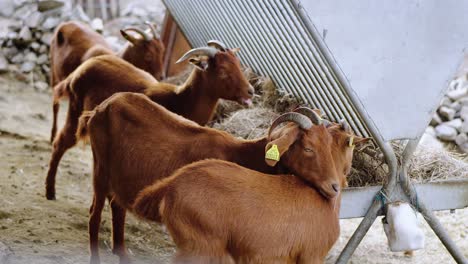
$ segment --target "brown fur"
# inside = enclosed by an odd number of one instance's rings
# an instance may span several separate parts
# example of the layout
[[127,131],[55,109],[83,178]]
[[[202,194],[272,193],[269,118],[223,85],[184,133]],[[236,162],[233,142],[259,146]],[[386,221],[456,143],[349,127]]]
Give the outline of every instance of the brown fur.
[[[178,170],[172,175],[144,189],[138,194],[133,207],[134,212],[147,219],[164,223],[167,227],[178,249],[178,253],[175,262],[180,263],[224,263],[323,263],[327,254],[339,236],[339,212],[341,195],[331,199],[327,199],[311,186],[307,179],[292,175],[274,175],[261,173],[230,162],[215,160],[205,160],[190,164]],[[331,143],[324,143],[316,158],[328,152],[332,154],[334,162],[328,165],[335,169],[340,177],[340,187],[346,187],[346,175],[351,168],[352,148],[345,144],[349,135],[336,126],[328,130],[333,139]],[[312,167],[318,172],[323,171],[318,167]],[[323,136],[315,134],[322,140]]]
[[[90,58],[102,55],[110,55],[114,53],[103,37],[86,25],[79,22],[72,21],[60,24],[54,33],[50,48],[50,60],[51,66],[50,85],[55,89],[58,84],[68,76],[80,65],[85,61]],[[146,41],[136,38],[129,38],[130,43],[117,55],[139,68],[148,72],[156,78],[161,79],[163,71],[163,66],[164,44],[158,39],[154,38],[150,41]],[[55,137],[57,124],[57,117],[59,109],[59,97],[68,97],[68,93],[58,92],[53,92],[60,96],[54,96],[53,105],[53,121],[50,141],[52,142]]]
[[[339,180],[335,170],[326,163],[334,163],[330,155],[304,155],[304,146],[319,148],[321,141],[332,142],[324,126],[315,126],[305,132],[292,122],[274,131],[269,141],[266,137],[254,140],[244,140],[235,138],[227,133],[210,128],[202,127],[191,121],[185,119],[152,102],[145,96],[133,93],[120,93],[114,95],[101,104],[92,112],[81,118],[80,127],[87,124],[94,160],[94,201],[91,208],[90,225],[90,243],[92,260],[98,262],[97,240],[101,211],[106,197],[110,196],[115,203],[120,206],[117,210],[121,212],[130,209],[139,191],[159,180],[169,176],[177,169],[193,162],[209,158],[213,158],[231,161],[252,169],[266,173],[295,172],[318,188],[326,188],[323,192],[328,193],[332,185]],[[264,159],[266,147],[271,142],[284,142],[285,149],[280,161],[273,167],[268,166]],[[117,231],[112,233],[118,237],[114,242],[114,247],[123,260],[127,258],[123,243],[123,229],[125,217],[112,219]],[[310,163],[318,167],[310,171],[306,165]],[[156,205],[149,208],[158,208]],[[156,221],[158,216],[154,214]]]
[[195,68],[185,84],[178,86],[158,82],[149,74],[133,66],[129,63],[112,55],[105,55],[89,59],[80,66],[54,89],[54,101],[58,101],[59,97],[64,94],[69,96],[69,106],[67,118],[63,128],[53,142],[53,149],[46,181],[46,195],[48,199],[55,199],[55,178],[58,165],[62,156],[67,150],[75,145],[77,140],[75,136],[77,130],[78,120],[82,112],[91,110],[114,93],[123,92],[129,92],[144,93],[154,101],[164,106],[168,109],[200,124],[204,125],[211,119],[219,98],[241,102],[245,99],[250,98],[254,92],[252,87],[242,73],[239,60],[230,50],[226,52],[220,52],[208,62],[210,66],[205,71]]

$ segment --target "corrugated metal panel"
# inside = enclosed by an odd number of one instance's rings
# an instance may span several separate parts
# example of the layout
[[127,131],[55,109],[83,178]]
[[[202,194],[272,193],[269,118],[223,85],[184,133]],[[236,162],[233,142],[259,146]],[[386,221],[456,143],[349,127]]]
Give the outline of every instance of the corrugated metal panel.
[[270,76],[278,86],[301,98],[312,106],[321,109],[333,120],[346,119],[357,134],[368,137],[369,133],[349,99],[343,87],[339,82],[328,62],[320,51],[320,49],[301,20],[291,1],[285,0],[256,1],[244,0],[207,0],[203,1],[191,0],[165,0],[165,4],[191,43],[193,47],[204,46],[209,39],[218,39],[233,47],[241,47],[240,57],[242,62],[250,67],[259,74]]

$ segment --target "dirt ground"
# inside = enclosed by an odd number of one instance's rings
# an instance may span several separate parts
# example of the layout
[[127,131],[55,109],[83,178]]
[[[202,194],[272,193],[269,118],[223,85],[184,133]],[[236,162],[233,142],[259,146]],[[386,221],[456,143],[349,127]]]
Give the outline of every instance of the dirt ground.
[[[51,119],[50,94],[37,92],[27,82],[28,76],[21,82],[12,73],[0,75],[0,263],[16,264],[23,263],[88,263],[87,236],[88,209],[91,202],[91,188],[90,184],[92,159],[89,147],[80,145],[74,148],[65,155],[60,165],[57,180],[57,201],[47,201],[44,196],[44,182],[51,148],[48,142]],[[428,227],[424,225],[426,236],[426,249],[416,252],[414,257],[408,258],[399,253],[388,252],[384,233],[379,218],[354,255],[351,263],[432,263],[436,260],[440,263],[453,263],[445,249]],[[127,245],[135,263],[167,263],[175,250],[172,242],[162,226],[137,219],[130,214],[127,220],[126,231]],[[468,208],[451,214],[447,212],[436,213],[462,250],[468,257]],[[111,253],[109,208],[105,209],[100,235],[102,263],[118,263],[118,259]],[[359,219],[341,221],[342,233],[339,240],[328,258],[326,263],[333,263],[337,255],[359,223]],[[62,105],[60,117],[62,121],[66,111],[66,105]]]

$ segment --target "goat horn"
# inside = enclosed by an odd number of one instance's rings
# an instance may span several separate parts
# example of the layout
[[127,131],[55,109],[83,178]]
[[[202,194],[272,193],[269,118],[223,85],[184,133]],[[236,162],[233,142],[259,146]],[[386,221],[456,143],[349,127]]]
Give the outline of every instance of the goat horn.
[[312,121],[306,116],[302,114],[294,112],[290,112],[282,115],[275,119],[270,128],[268,134],[268,138],[269,138],[272,131],[281,123],[289,121],[297,123],[300,127],[300,128],[305,130],[310,129],[313,125]]
[[141,35],[145,41],[150,41],[151,39],[151,37],[147,33],[140,29],[131,27],[132,28],[127,28],[123,30],[126,31],[133,31]]
[[225,44],[217,40],[209,40],[207,43],[207,44],[209,47],[213,47],[220,50],[224,52],[228,49],[227,48]]
[[218,50],[212,47],[202,47],[198,48],[195,48],[190,50],[183,55],[176,63],[179,63],[184,61],[194,56],[197,56],[202,55],[207,56],[211,58],[213,58],[218,51]]
[[144,24],[146,24],[150,29],[153,35],[153,38],[156,39],[157,33],[156,29],[153,23],[149,22],[150,21],[145,21]]
[[350,133],[352,132],[350,127],[346,120],[345,119],[341,119],[339,122],[340,126],[347,132]]
[[316,112],[309,108],[305,107],[299,107],[292,111],[294,112],[302,114],[306,116],[316,125],[321,125],[323,122],[326,126],[330,124],[329,123],[327,120],[323,120]]

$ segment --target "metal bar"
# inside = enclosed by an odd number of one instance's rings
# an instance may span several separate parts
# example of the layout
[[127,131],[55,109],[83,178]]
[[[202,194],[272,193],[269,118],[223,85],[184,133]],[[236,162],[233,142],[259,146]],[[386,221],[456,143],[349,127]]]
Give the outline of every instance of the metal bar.
[[[273,55],[266,58],[266,61],[270,61],[274,65],[280,65],[285,62],[278,61],[282,56],[278,52],[277,44],[273,40],[272,42],[275,47],[271,48],[267,40],[269,40],[269,36],[263,30],[255,34],[251,34],[254,43],[259,43],[266,44],[261,47],[256,47],[257,50],[267,51],[266,54]],[[291,83],[289,86],[284,86],[287,90],[289,87],[289,92],[292,92],[297,95],[303,95],[300,91],[296,90],[296,88],[300,82],[295,75],[290,75],[291,78],[285,79]],[[247,30],[252,32],[256,32],[251,27],[251,25],[254,25],[260,21],[252,21],[251,16],[247,16],[243,18],[250,22],[245,24]],[[250,11],[245,9],[245,6],[241,5],[236,1],[232,1],[236,6],[236,10],[241,10],[245,13],[249,13]],[[261,23],[259,25],[263,27]],[[278,70],[280,74],[281,71]],[[261,35],[262,37],[258,36]]]
[[[296,52],[291,51],[292,48],[287,41],[284,40],[284,33],[271,21],[265,16],[264,12],[258,12],[258,16],[262,19],[259,21],[265,21],[265,27],[271,35],[269,36],[274,36],[275,40],[279,41],[283,45],[276,45],[276,48],[280,50],[284,57],[286,55],[285,62],[289,58],[291,58],[297,62],[298,58]],[[291,64],[288,68],[292,68],[294,71],[298,73],[299,79],[301,86],[307,83],[310,83],[309,75],[312,75],[308,72],[299,64]],[[303,93],[300,87],[294,87],[302,94],[304,94],[308,101],[313,103],[316,106],[320,108],[318,102],[315,98],[311,96],[307,93]],[[252,3],[257,5],[252,8],[254,10],[264,10],[265,6],[259,6],[258,3],[260,2],[253,1]],[[321,100],[322,105],[329,105],[325,108],[330,109],[330,102],[325,102],[321,97],[317,97]],[[276,41],[272,42],[276,44]],[[305,80],[307,78],[309,82]]]
[[[292,58],[296,62],[297,66],[296,71],[299,70],[298,72],[302,78],[303,89],[313,90],[315,96],[309,96],[308,100],[317,107],[324,110],[327,115],[336,119],[337,115],[336,116],[333,110],[333,106],[334,102],[329,100],[329,98],[325,95],[323,87],[324,86],[323,82],[320,82],[320,78],[316,78],[313,72],[315,68],[309,67],[305,61],[308,57],[301,56],[295,41],[292,38],[292,34],[288,34],[288,30],[280,23],[275,22],[279,20],[270,3],[266,2],[262,2],[264,5],[259,9],[264,9],[269,10],[270,16],[263,16],[265,20],[268,20],[270,26],[273,27],[279,38],[283,44],[281,47],[288,52],[288,56]],[[326,107],[320,107],[316,98],[322,102],[320,103]],[[265,3],[269,3],[266,6]],[[311,84],[309,89],[309,84]]]
[[[403,190],[417,210],[422,214],[429,225],[458,264],[459,263],[468,263],[468,261],[460,250],[450,237],[439,221],[429,208],[428,209],[423,201],[422,202],[421,192],[418,192],[410,181],[407,172],[409,161],[419,142],[419,138],[415,140],[410,140],[405,148],[403,155],[402,169],[400,175],[400,185]],[[468,201],[468,190],[464,188],[466,192],[462,198],[465,203],[465,208]],[[448,197],[438,195],[431,192],[431,196],[435,195],[435,197]],[[455,195],[454,191],[451,190],[450,196]],[[457,186],[461,186],[458,183]]]
[[[403,186],[397,185],[392,194],[392,201],[399,200],[417,205],[417,201],[423,201],[427,204],[427,208],[432,211],[468,208],[468,180],[452,180],[450,181],[445,181],[425,183],[411,185],[409,188],[414,189],[417,194],[417,199],[414,197],[409,197],[403,188]],[[340,219],[364,217],[368,208],[368,205],[372,203],[376,195],[381,190],[381,186],[371,186],[369,187],[360,187],[344,189],[341,200]],[[378,215],[382,215],[381,211]]]

